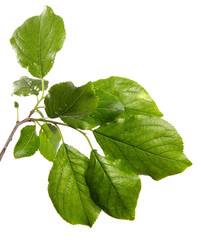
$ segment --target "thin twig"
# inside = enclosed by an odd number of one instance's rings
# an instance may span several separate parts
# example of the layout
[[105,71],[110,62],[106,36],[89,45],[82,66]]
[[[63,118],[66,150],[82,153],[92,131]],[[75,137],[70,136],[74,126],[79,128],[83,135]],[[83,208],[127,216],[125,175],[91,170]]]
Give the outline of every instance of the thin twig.
[[[52,123],[53,124],[57,127],[60,132],[61,135],[61,132],[58,126],[56,125],[60,125],[64,126],[69,127],[79,132],[85,137],[89,144],[91,149],[93,150],[92,144],[91,143],[86,133],[69,125],[68,124],[55,121],[47,119],[40,118],[36,119],[33,118],[30,120],[38,122],[40,121],[48,123]],[[63,137],[62,138],[63,140]]]
[[31,116],[33,113],[33,111],[31,111],[28,117],[21,121],[17,121],[7,140],[0,154],[0,162],[9,144],[12,140],[13,136],[18,128],[18,127],[24,123],[32,121]]

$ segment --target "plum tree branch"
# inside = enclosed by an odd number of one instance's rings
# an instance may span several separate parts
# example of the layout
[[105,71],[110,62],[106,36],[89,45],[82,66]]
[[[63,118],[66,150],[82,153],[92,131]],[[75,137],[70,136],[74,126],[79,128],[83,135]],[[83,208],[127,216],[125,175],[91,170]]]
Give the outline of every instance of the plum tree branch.
[[0,162],[9,144],[12,140],[13,136],[18,128],[18,127],[24,123],[32,121],[31,116],[33,113],[33,111],[31,111],[28,117],[24,119],[21,121],[17,121],[8,138],[1,152],[0,153]]

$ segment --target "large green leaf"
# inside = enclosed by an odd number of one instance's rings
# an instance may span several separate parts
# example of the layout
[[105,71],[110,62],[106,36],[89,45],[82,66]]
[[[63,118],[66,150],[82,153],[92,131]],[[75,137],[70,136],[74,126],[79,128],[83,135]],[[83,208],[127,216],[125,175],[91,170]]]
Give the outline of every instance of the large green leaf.
[[85,225],[92,226],[99,214],[100,210],[91,199],[89,190],[85,180],[85,174],[87,167],[89,159],[72,147],[65,144],[62,144],[58,151],[52,168],[49,177],[49,188],[48,186],[49,195],[57,211],[63,219],[72,224],[81,224]]
[[116,97],[123,105],[124,106],[126,115],[130,116],[135,115],[151,115],[155,116],[162,117],[162,113],[161,113],[153,100],[149,95],[144,88],[137,83],[131,80],[125,78],[117,77],[113,77],[115,76],[105,79],[97,80],[99,81],[94,82],[94,87],[102,90]]
[[25,127],[21,130],[21,134],[19,139],[14,149],[14,157],[17,158],[27,157],[32,155],[38,150],[39,146],[39,138],[36,133],[36,126],[34,125],[35,126],[30,125]]
[[72,82],[64,82],[55,85],[51,87],[48,94],[45,98],[45,109],[48,116],[48,117],[52,118],[61,117],[62,120],[65,121],[65,117],[79,119],[87,116],[97,107],[98,101],[97,97],[95,96],[95,92],[93,86],[94,85],[90,82],[80,87],[75,87]]
[[[41,79],[32,79],[25,76],[24,76],[19,79],[21,80],[14,81],[13,84],[13,94],[17,95],[18,96],[25,96],[34,95],[38,96],[40,91],[42,91],[42,83]],[[48,87],[48,81],[44,80],[44,89],[46,90]]]
[[119,115],[124,112],[124,107],[120,101],[118,100],[113,96],[99,89],[95,89],[96,95],[98,98],[98,105],[96,109],[94,109],[90,116],[85,117],[81,119],[79,119],[63,118],[63,119],[67,124],[75,128],[86,129],[91,129],[99,125],[101,125],[105,123],[113,121]]
[[42,125],[39,133],[40,145],[39,150],[42,155],[47,159],[50,161],[54,161],[61,138],[60,134],[57,128],[54,126],[50,124],[46,124],[46,123]]
[[30,73],[35,77],[42,78],[49,72],[53,65],[56,54],[62,47],[65,39],[65,31],[64,24],[62,18],[54,14],[53,10],[49,7],[46,6],[44,10],[40,16],[36,16],[32,17],[27,20],[14,32],[12,37],[10,41],[15,51],[16,51],[18,60],[22,67],[27,68]]
[[103,209],[106,213],[115,218],[133,220],[135,217],[135,208],[137,204],[137,201],[141,187],[141,183],[139,177],[135,173],[127,171],[122,169],[117,162],[112,161],[107,158],[101,156],[94,150],[91,154],[90,163],[88,169],[86,173],[86,180],[89,187],[92,198],[97,205]]
[[117,121],[100,127],[93,132],[96,138],[106,155],[112,156],[114,158],[121,159],[128,162],[137,174],[150,175],[153,179],[158,180],[167,176],[179,173],[185,170],[191,163],[186,157],[183,152],[183,143],[181,138],[175,129],[167,122],[157,117],[141,116],[136,116],[126,119],[120,119]]

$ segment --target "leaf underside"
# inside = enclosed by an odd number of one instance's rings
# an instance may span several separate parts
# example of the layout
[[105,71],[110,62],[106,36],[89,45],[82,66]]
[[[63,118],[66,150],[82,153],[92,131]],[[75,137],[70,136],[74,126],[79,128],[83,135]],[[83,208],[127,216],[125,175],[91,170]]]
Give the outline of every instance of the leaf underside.
[[33,76],[38,78],[42,78],[49,72],[53,65],[56,54],[62,47],[65,39],[65,31],[64,24],[62,18],[54,14],[53,10],[49,7],[45,7],[45,8],[41,15],[32,17],[27,20],[14,32],[10,42],[16,52],[18,60],[21,66],[28,69],[28,70]]
[[52,168],[49,177],[49,184],[48,189],[49,195],[57,211],[63,219],[72,224],[80,224],[87,225],[91,227],[97,218],[99,214],[100,210],[95,204],[91,198],[88,187],[85,180],[85,174],[89,159],[72,147],[66,144],[62,144],[58,151]]
[[[25,96],[34,95],[38,96],[40,91],[42,91],[42,81],[39,79],[32,79],[25,76],[24,76],[19,79],[21,80],[14,81],[13,84],[13,92],[12,94],[19,96]],[[45,91],[48,87],[48,81],[44,80],[44,89]]]

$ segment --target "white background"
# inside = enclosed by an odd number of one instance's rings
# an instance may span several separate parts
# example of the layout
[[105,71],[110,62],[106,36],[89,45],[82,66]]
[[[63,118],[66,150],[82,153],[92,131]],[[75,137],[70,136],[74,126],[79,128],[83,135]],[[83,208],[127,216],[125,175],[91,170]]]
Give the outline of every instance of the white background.
[[[16,113],[13,107],[13,101],[18,100],[20,104],[20,118],[26,117],[28,113],[35,103],[35,98],[21,99],[11,96],[13,81],[24,75],[30,76],[25,69],[21,68],[10,45],[9,40],[14,30],[28,18],[41,13],[45,4],[51,6],[56,14],[60,15],[64,20],[67,33],[67,37],[63,49],[58,53],[54,66],[46,78],[50,81],[50,85],[63,81],[72,81],[78,86],[88,82],[111,76],[117,76],[126,77],[136,81],[142,85],[156,102],[159,108],[164,114],[164,119],[173,124],[183,138],[184,144],[184,152],[194,165],[181,174],[169,177],[157,182],[148,177],[142,177],[142,188],[136,210],[136,221],[115,220],[102,212],[92,229],[85,226],[73,226],[65,222],[56,212],[48,196],[47,188],[49,171],[52,164],[38,154],[30,158],[14,160],[13,153],[13,147],[19,136],[19,130],[10,145],[0,165],[0,239],[4,240],[61,239],[104,239],[169,240],[187,239],[201,240],[201,158],[200,154],[201,144],[201,53],[201,2],[193,0],[130,0],[94,0],[50,1],[36,0],[32,1],[22,0],[7,0],[0,3],[0,103],[1,109],[0,144],[2,148],[15,123]],[[65,141],[72,145],[88,156],[90,151],[85,138],[73,131],[65,131]]]

